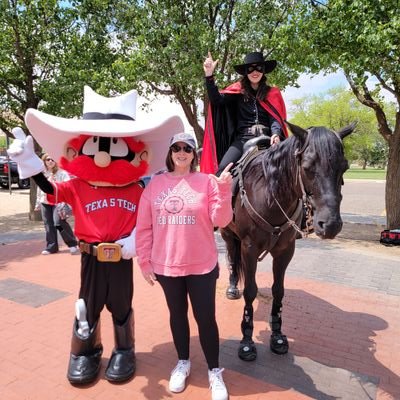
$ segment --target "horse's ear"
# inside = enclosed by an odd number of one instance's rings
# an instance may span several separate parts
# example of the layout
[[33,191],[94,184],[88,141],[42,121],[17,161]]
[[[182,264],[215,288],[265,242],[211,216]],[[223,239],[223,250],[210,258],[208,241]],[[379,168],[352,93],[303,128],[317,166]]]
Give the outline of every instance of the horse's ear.
[[304,129],[296,125],[292,124],[287,121],[285,121],[285,122],[294,136],[298,137],[301,139],[305,140],[307,136],[308,132]]
[[340,137],[342,140],[347,136],[353,132],[355,128],[358,123],[357,121],[356,121],[352,123],[343,128],[342,128],[337,132]]

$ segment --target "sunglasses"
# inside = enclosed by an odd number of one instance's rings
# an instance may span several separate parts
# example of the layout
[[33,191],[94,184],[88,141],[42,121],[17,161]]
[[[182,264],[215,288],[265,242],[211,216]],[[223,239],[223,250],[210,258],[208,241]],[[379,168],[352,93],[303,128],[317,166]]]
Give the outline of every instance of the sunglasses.
[[256,65],[252,65],[248,66],[246,70],[247,70],[247,74],[252,73],[254,71],[260,72],[263,73],[264,71],[264,66],[260,64]]
[[177,153],[183,150],[186,153],[191,153],[193,150],[192,146],[186,145],[183,147],[179,146],[175,144],[171,146],[171,148],[172,152]]
[[55,161],[51,158],[46,158],[45,161],[50,161],[54,162]]

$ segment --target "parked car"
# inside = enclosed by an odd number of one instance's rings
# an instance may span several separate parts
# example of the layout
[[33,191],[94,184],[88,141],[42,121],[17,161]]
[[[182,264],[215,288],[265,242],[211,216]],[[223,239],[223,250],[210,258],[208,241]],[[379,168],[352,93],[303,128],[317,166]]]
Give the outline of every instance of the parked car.
[[0,156],[0,186],[5,189],[9,188],[10,183],[9,182],[9,171],[10,169],[11,180],[11,184],[17,184],[20,189],[25,189],[30,187],[30,179],[20,179],[17,168],[17,164],[13,161],[8,159],[4,156]]

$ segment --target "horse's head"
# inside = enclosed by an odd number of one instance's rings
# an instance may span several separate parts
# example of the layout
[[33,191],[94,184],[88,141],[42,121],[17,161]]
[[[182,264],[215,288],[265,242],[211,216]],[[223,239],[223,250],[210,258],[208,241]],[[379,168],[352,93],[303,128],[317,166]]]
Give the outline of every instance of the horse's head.
[[313,221],[315,233],[320,237],[324,239],[332,239],[342,230],[342,220],[340,214],[340,205],[342,198],[341,191],[341,187],[343,183],[343,174],[348,168],[348,163],[344,156],[342,140],[354,130],[356,124],[354,123],[343,128],[336,132],[330,130],[324,127],[312,127],[306,130],[295,125],[287,123],[291,131],[296,138],[299,146],[296,152],[297,162],[299,173],[299,183],[303,193],[311,204],[313,209]]

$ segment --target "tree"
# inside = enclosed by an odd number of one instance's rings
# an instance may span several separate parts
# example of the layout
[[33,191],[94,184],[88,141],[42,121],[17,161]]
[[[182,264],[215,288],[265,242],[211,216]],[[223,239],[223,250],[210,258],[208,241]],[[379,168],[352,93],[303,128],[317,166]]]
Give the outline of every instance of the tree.
[[[9,0],[0,2],[1,17],[0,22],[0,103],[2,111],[0,115],[0,129],[11,137],[11,129],[15,126],[24,126],[24,116],[27,108],[39,108],[43,111],[61,116],[71,117],[81,114],[83,88],[84,84],[89,84],[96,88],[102,85],[110,78],[110,67],[115,60],[114,50],[110,47],[111,39],[109,25],[113,2],[99,0],[95,2],[82,1],[70,3],[66,1],[61,2],[53,0]],[[30,219],[37,219],[38,215],[33,212],[37,187],[33,185],[31,191],[31,200]],[[41,151],[36,143],[36,151]]]
[[381,141],[375,142],[371,150],[370,161],[370,165],[375,167],[375,166],[379,168],[386,168],[388,156],[388,150],[387,145],[383,140]]
[[[204,88],[202,63],[209,50],[219,61],[217,75],[218,82],[221,87],[232,80],[233,65],[242,62],[244,55],[250,51],[261,50],[268,56],[273,54],[275,46],[272,39],[279,26],[285,22],[292,5],[291,1],[279,2],[279,8],[274,0],[267,1],[199,0],[145,1],[141,2],[122,0],[118,3],[116,22],[118,29],[117,39],[123,55],[120,62],[115,64],[115,73],[120,76],[120,91],[135,86],[142,95],[159,94],[167,95],[180,104],[200,143],[203,138],[203,129],[199,123],[201,116],[198,103],[201,98],[207,106]],[[272,76],[273,81],[284,86],[289,82],[294,82],[298,75],[294,70],[286,71],[283,64]]]
[[[343,0],[309,1],[305,0],[296,2],[298,8],[285,28],[280,31],[284,38],[282,42],[286,50],[302,58],[304,64],[312,73],[323,70],[328,72],[342,69],[354,95],[360,103],[373,110],[378,126],[378,132],[388,145],[388,154],[386,188],[387,228],[392,229],[400,227],[400,140],[400,43],[399,39],[400,19],[397,0]],[[394,97],[396,104],[396,115],[394,121],[390,121],[381,94],[384,90]],[[371,90],[371,81],[375,86]]]
[[[293,101],[292,110],[293,116],[290,121],[301,126],[321,125],[328,126],[333,129],[337,130],[346,125],[357,120],[358,124],[356,132],[349,137],[344,144],[347,159],[351,162],[360,161],[364,167],[372,163],[380,165],[385,164],[386,157],[385,148],[387,148],[387,144],[377,133],[378,129],[374,112],[370,109],[363,106],[354,96],[351,91],[341,87],[336,87],[321,94],[308,97],[304,97]],[[395,111],[391,105],[387,103],[388,114],[390,120],[394,120]]]

